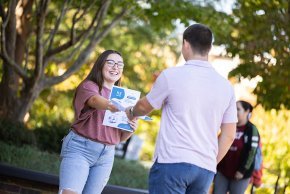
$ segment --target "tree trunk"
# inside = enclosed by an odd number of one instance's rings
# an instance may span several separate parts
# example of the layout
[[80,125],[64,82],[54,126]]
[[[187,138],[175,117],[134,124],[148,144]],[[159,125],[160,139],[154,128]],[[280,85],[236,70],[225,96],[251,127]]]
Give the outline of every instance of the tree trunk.
[[[17,97],[11,93],[12,89],[8,87],[2,87],[1,90],[0,100],[1,104],[1,108],[0,117],[2,118],[11,120],[19,122],[23,122],[26,115],[32,106],[34,101],[39,95],[43,88],[38,84],[34,84],[34,86],[30,86],[30,87],[26,86],[25,88],[18,97]],[[6,89],[7,90],[2,90],[2,88]],[[41,83],[43,82],[38,82]],[[5,86],[7,85],[2,85]]]
[[[22,65],[25,53],[27,40],[31,31],[31,27],[30,20],[32,9],[33,1],[25,0],[20,1],[16,9],[17,1],[13,0],[9,9],[14,10],[18,9],[19,11],[12,11],[7,24],[5,31],[6,44],[5,44],[7,52],[10,58],[14,60],[17,64]],[[27,98],[30,96],[35,96],[35,93],[40,94],[37,91],[33,92],[29,95],[27,91],[19,92],[22,88],[24,83],[20,84],[20,77],[13,71],[12,67],[6,64],[5,59],[3,62],[3,74],[0,86],[1,95],[0,96],[0,117],[5,119],[16,120],[22,123],[26,113],[32,105]],[[17,15],[16,13],[23,13]]]
[[[9,65],[5,65],[6,61],[3,61],[3,74],[2,79],[0,85],[0,89],[1,93],[0,98],[0,116],[6,118],[13,118],[12,110],[18,105],[16,98],[17,91],[18,87],[18,81],[19,77],[18,76]],[[14,12],[11,12],[11,14],[9,18],[8,17],[8,22],[4,32],[5,36],[6,44],[2,46],[5,47],[10,58],[14,60],[15,59],[15,55],[16,33],[16,16]],[[14,10],[17,4],[16,0],[12,0],[9,9]]]
[[26,115],[30,109],[32,107],[33,103],[39,95],[42,90],[42,88],[40,85],[36,84],[34,86],[30,87],[26,90],[24,90],[20,99],[19,100],[20,104],[19,102],[18,110],[15,113],[15,119],[20,122],[23,122]]
[[0,84],[0,89],[1,93],[0,98],[0,116],[1,118],[12,119],[14,118],[14,116],[15,108],[18,107],[19,103],[16,97],[16,91],[15,87],[17,84],[17,82],[15,80],[17,76],[16,76],[14,71],[12,71],[10,67],[8,67],[4,64],[2,80]]
[[17,9],[22,9],[22,15],[17,15],[17,20],[19,23],[20,24],[16,30],[17,30],[16,43],[17,47],[15,49],[15,60],[17,64],[21,65],[23,61],[26,49],[26,45],[27,41],[28,38],[31,33],[31,25],[30,18],[32,14],[32,10],[33,0],[22,0],[20,3],[19,8]]

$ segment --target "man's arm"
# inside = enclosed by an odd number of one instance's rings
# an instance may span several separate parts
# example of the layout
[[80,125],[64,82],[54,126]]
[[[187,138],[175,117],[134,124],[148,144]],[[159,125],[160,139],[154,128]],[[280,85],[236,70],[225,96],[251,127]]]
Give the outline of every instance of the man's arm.
[[131,120],[136,117],[141,116],[147,115],[148,114],[154,109],[152,105],[149,102],[146,97],[146,96],[142,98],[136,103],[136,105],[132,107],[128,107],[126,110],[127,117]]
[[219,163],[226,154],[233,142],[235,138],[236,130],[236,123],[225,123],[221,125],[221,133],[218,138],[218,148],[217,163]]

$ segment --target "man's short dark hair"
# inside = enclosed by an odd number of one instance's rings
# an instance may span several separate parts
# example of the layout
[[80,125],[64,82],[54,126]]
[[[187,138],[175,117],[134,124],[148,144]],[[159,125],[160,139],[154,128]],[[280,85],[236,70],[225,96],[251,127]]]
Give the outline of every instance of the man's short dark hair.
[[186,29],[183,34],[183,40],[185,40],[190,43],[191,47],[194,51],[200,53],[198,54],[204,55],[208,54],[208,53],[211,48],[213,37],[212,32],[209,27],[206,26],[201,24],[193,24]]

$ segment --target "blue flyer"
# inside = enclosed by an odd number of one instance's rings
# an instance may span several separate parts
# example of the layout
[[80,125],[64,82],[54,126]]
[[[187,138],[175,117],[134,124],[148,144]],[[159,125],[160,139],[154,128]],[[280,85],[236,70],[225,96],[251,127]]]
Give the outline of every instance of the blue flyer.
[[[128,119],[125,112],[124,112],[127,107],[135,105],[139,99],[141,93],[138,91],[125,88],[116,86],[113,86],[110,96],[111,103],[112,102],[120,111],[114,113],[108,110],[106,110],[103,122],[103,125],[109,126],[124,130],[133,132],[133,130],[128,123]],[[150,116],[146,119],[150,120]],[[140,118],[145,120],[146,115],[144,118]]]

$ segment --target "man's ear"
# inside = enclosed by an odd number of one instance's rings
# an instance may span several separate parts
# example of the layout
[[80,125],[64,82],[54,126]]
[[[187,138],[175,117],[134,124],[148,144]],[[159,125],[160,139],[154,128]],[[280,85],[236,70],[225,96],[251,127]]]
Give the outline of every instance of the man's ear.
[[188,41],[184,39],[183,42],[185,48],[188,48],[190,45]]

